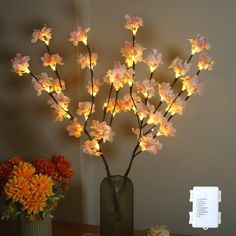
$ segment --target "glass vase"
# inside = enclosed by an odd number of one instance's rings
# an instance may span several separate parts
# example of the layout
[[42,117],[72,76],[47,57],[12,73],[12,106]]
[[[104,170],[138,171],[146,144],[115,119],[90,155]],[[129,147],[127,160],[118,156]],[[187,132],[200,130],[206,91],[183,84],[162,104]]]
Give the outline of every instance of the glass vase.
[[51,218],[47,218],[33,221],[30,221],[25,218],[21,217],[18,222],[18,228],[19,236],[52,236],[52,222]]
[[133,215],[134,207],[134,203],[133,184],[131,180],[122,176],[117,175],[111,177],[111,182],[108,178],[104,178],[100,186],[100,232],[101,236],[133,236],[134,230],[134,213]]

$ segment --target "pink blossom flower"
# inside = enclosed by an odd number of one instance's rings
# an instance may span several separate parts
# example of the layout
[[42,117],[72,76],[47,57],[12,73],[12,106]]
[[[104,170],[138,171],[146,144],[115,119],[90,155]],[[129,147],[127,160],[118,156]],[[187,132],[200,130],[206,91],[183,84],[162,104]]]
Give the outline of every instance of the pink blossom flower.
[[154,113],[153,112],[155,109],[156,108],[148,103],[146,106],[144,103],[136,103],[136,112],[140,119],[141,120],[142,120],[147,117],[150,113]]
[[50,66],[53,71],[57,70],[56,69],[57,64],[58,65],[62,65],[64,64],[62,60],[62,58],[59,54],[55,54],[51,55],[47,53],[46,52],[42,58],[41,56],[42,63],[43,61],[43,66]]
[[115,63],[115,64],[113,69],[109,70],[108,71],[104,79],[105,82],[109,84],[113,84],[114,87],[116,91],[117,91],[124,86],[124,80],[126,73],[126,66],[121,64],[120,62]]
[[53,105],[52,107],[53,109],[53,113],[55,121],[62,121],[66,118],[70,119],[71,117],[66,110],[62,109],[63,108],[59,105],[55,103],[54,107]]
[[58,94],[54,94],[54,97],[57,102],[57,104],[51,97],[50,100],[47,102],[52,106],[50,107],[57,109],[55,108],[59,108],[65,111],[68,111],[68,107],[70,102],[70,98],[69,98],[62,93]]
[[137,92],[139,95],[139,93],[143,94],[144,97],[149,99],[153,97],[155,93],[155,88],[157,84],[157,83],[154,79],[148,80],[150,79],[144,79],[146,80],[141,81],[143,82],[137,81],[135,84],[137,88]]
[[169,83],[161,83],[163,84],[159,84],[158,87],[159,95],[161,99],[161,101],[166,101],[164,102],[169,103],[172,99],[173,101],[174,96],[173,91],[171,88]]
[[112,142],[113,140],[114,133],[109,125],[107,125],[105,121],[101,122],[94,120],[92,120],[91,130],[90,135],[96,139],[97,140],[103,140],[103,144],[104,143],[107,141],[108,141]]
[[168,137],[172,136],[171,137],[175,136],[176,129],[173,126],[171,122],[167,122],[167,121],[163,119],[161,123],[159,128],[159,132],[157,134],[158,136],[163,135]]
[[213,57],[208,56],[207,52],[205,51],[206,52],[202,52],[199,57],[199,59],[198,66],[199,70],[209,70],[209,71],[213,69],[214,62],[212,58]]
[[125,73],[123,79],[123,83],[124,85],[127,84],[130,86],[132,86],[132,85],[134,81],[134,80],[133,76],[134,72],[132,68],[128,68]]
[[65,89],[65,82],[62,80],[59,81],[59,79],[53,79],[52,82],[53,91],[58,94],[63,92]]
[[141,103],[142,101],[142,99],[137,93],[133,92],[132,94],[133,100],[134,98],[135,103]]
[[160,52],[159,54],[157,49],[153,49],[148,55],[146,59],[142,61],[144,61],[144,63],[145,63],[149,66],[150,70],[151,74],[152,73],[162,64],[163,64],[162,58],[162,54]]
[[91,58],[91,64],[90,61],[90,57],[89,53],[87,53],[83,55],[83,53],[82,55],[81,53],[77,61],[80,64],[81,68],[81,69],[85,69],[87,66],[88,68],[93,70],[93,68],[97,65],[97,61],[98,55],[96,53],[92,53]]
[[146,135],[142,135],[139,141],[139,144],[142,151],[145,151],[155,154],[162,149],[162,144],[157,139],[153,138],[152,134],[148,134]]
[[91,109],[92,103],[87,101],[85,102],[79,102],[78,104],[78,108],[76,112],[79,115],[83,115],[86,121],[88,117],[91,111],[91,113],[91,114],[95,112],[95,104],[93,104],[92,111]]
[[126,20],[125,24],[125,28],[131,30],[134,36],[135,35],[136,35],[137,32],[140,26],[143,26],[144,22],[143,22],[142,18],[138,17],[139,16],[132,17],[128,15],[125,15],[125,20]]
[[71,32],[69,40],[71,43],[72,41],[74,46],[78,46],[78,42],[83,42],[85,46],[86,44],[87,46],[87,40],[88,36],[87,35],[90,30],[90,28],[83,29],[82,27],[78,26],[77,29],[76,29],[72,32]]
[[171,114],[172,115],[176,114],[176,113],[180,115],[182,115],[185,108],[185,106],[186,102],[181,98],[179,96],[173,104],[171,103],[173,102],[170,102],[171,108],[170,107],[169,111]]
[[203,89],[203,84],[199,82],[198,78],[196,75],[192,77],[188,76],[181,78],[183,81],[183,85],[182,90],[185,91],[186,89],[188,96],[192,96],[190,95],[195,94],[202,95]]
[[104,103],[104,107],[107,107],[107,111],[106,109],[107,112],[111,112],[114,117],[117,113],[121,112],[122,108],[122,102],[119,100],[118,99],[115,106],[115,99],[113,98],[111,99],[110,100],[108,105],[106,101],[105,105]]
[[83,152],[89,155],[99,156],[103,153],[100,152],[100,147],[98,142],[96,141],[98,140],[88,140],[84,142],[83,148]]
[[162,122],[164,118],[162,114],[163,113],[161,113],[157,111],[154,113],[149,114],[149,118],[147,122],[147,124],[151,124],[158,125]]
[[102,82],[100,80],[96,79],[94,79],[93,82],[93,89],[92,86],[91,81],[89,81],[87,86],[86,86],[88,93],[92,96],[93,94],[94,98],[98,93],[102,84]]
[[11,61],[13,71],[19,75],[20,76],[22,76],[24,72],[25,73],[30,73],[29,66],[30,57],[28,56],[23,56],[19,53],[17,53],[15,58],[14,56],[13,60],[12,58]]
[[40,29],[34,29],[34,32],[32,34],[32,38],[31,42],[34,43],[36,43],[38,40],[44,42],[48,47],[49,43],[50,39],[51,41],[52,35],[52,29],[47,27],[46,24],[42,29],[38,30]]
[[84,127],[80,124],[79,123],[76,118],[75,118],[70,125],[67,126],[66,129],[69,133],[69,136],[73,136],[77,138],[79,138],[81,135],[84,129]]
[[40,73],[42,74],[38,76],[39,80],[37,82],[34,77],[33,79],[32,77],[32,83],[34,87],[37,92],[38,97],[40,94],[41,96],[42,91],[45,91],[49,93],[53,91],[53,87],[52,84],[53,78],[50,77],[46,74],[48,73]]
[[121,104],[121,109],[126,112],[126,111],[130,111],[132,109],[133,105],[133,104],[130,94],[126,94],[120,102]]
[[210,44],[204,36],[200,36],[198,33],[196,37],[192,39],[188,39],[189,43],[190,41],[192,54],[193,56],[196,53],[202,52],[204,50],[209,50],[211,46],[210,45]]
[[175,74],[176,79],[177,78],[181,76],[183,76],[190,70],[191,64],[186,61],[183,64],[183,60],[177,57],[177,58],[174,59],[172,63],[169,67],[171,70],[172,68]]
[[129,42],[126,41],[125,43],[125,47],[121,49],[121,55],[125,57],[125,61],[128,67],[132,67],[133,63],[136,64],[142,61],[142,58],[143,50],[146,50],[139,44],[135,43],[134,47],[133,44]]

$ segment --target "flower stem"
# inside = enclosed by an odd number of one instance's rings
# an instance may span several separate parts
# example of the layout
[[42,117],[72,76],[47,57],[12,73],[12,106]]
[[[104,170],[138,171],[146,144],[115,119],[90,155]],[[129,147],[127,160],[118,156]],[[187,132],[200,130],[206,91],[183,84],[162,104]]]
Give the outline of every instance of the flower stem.
[[[46,91],[47,93],[56,104],[58,104],[58,102],[52,92],[50,92],[50,93]],[[34,79],[43,87],[43,86],[40,82],[40,81],[36,75],[32,72],[30,72],[30,75],[33,76]],[[73,121],[74,117],[70,112],[62,108],[63,111],[67,113],[70,117],[70,120]]]
[[183,92],[183,90],[181,90],[172,102],[168,109],[167,110],[164,114],[164,116],[165,118],[167,114],[177,99],[179,97],[180,97]]
[[110,87],[108,98],[107,103],[104,109],[103,116],[102,122],[103,121],[105,121],[106,116],[107,108],[109,105],[110,100],[113,88],[113,82]]
[[[60,87],[62,91],[62,85],[60,76],[57,69],[54,70],[54,71],[59,81]],[[52,56],[52,55],[49,45],[46,45],[47,50],[50,56]]]
[[114,114],[116,107],[118,99],[119,91],[121,90],[117,90],[116,93],[115,97],[115,101],[113,109],[111,115],[111,117],[109,125],[111,126],[113,121],[114,117],[115,114]]

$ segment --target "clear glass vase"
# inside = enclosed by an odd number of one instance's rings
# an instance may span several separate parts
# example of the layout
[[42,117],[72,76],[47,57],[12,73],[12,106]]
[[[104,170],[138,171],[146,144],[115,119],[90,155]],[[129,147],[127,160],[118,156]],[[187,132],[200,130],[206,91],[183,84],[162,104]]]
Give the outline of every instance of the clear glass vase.
[[133,236],[134,230],[134,203],[133,184],[131,180],[122,176],[117,175],[111,177],[111,182],[108,178],[104,178],[100,186],[100,232],[101,236]]
[[19,236],[52,236],[52,222],[51,218],[47,218],[39,220],[31,221],[30,221],[25,218],[21,217],[18,222],[18,230]]

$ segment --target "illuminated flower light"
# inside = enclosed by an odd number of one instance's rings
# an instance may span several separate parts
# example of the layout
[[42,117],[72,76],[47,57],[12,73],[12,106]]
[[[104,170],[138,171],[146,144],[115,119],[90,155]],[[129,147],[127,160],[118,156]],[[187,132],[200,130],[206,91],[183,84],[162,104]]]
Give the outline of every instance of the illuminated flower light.
[[125,47],[121,49],[121,55],[125,57],[125,61],[128,67],[132,67],[133,63],[136,64],[142,61],[142,58],[143,50],[146,50],[139,44],[135,43],[134,47],[133,44],[129,42],[126,41],[125,43]]
[[130,95],[131,94],[126,94],[120,102],[121,106],[121,110],[126,111],[124,112],[129,111],[132,109],[133,105],[132,99]]
[[91,81],[89,81],[87,86],[86,86],[88,93],[92,96],[93,94],[94,98],[98,93],[100,89],[101,85],[102,87],[102,82],[100,80],[96,79],[94,79],[93,82],[93,89],[92,86]]
[[91,114],[95,112],[95,105],[94,103],[92,108],[91,110],[92,103],[87,101],[85,102],[79,102],[78,104],[78,108],[76,112],[79,115],[83,115],[86,121],[91,111]]
[[142,135],[139,141],[139,144],[142,151],[145,151],[155,154],[162,149],[162,145],[157,139],[153,138],[152,134],[148,134],[146,135]]
[[50,159],[42,157],[38,157],[33,159],[32,164],[35,168],[36,172],[36,174],[40,174],[40,173],[44,175],[50,176],[53,180],[57,180],[58,178],[58,173],[56,169],[56,167]]
[[58,94],[55,94],[54,97],[56,99],[57,103],[51,98],[50,99],[48,102],[53,109],[54,113],[54,117],[55,121],[61,121],[65,119],[66,118],[70,119],[71,117],[68,113],[68,108],[70,101],[70,99],[62,93]]
[[213,69],[214,62],[212,58],[213,57],[208,56],[207,52],[202,52],[199,57],[198,67],[200,71],[203,70],[209,70],[209,71]]
[[52,156],[52,161],[54,164],[58,173],[59,173],[59,179],[57,180],[64,182],[62,181],[67,181],[64,179],[71,180],[74,174],[73,171],[70,161],[68,160],[63,156]]
[[39,30],[40,29],[34,29],[34,32],[32,34],[32,38],[31,42],[34,43],[36,43],[38,40],[44,42],[48,47],[49,43],[50,39],[51,41],[52,35],[52,29],[47,27],[48,26],[44,26],[43,28]]
[[193,94],[195,94],[202,95],[203,91],[203,84],[199,82],[198,77],[196,75],[192,77],[188,76],[187,76],[183,78],[181,78],[183,81],[183,85],[182,90],[185,91],[186,89],[188,96],[191,96]]
[[52,87],[54,92],[58,94],[62,93],[65,89],[65,82],[62,80],[57,79],[53,79],[52,82]]
[[173,100],[174,96],[173,91],[171,88],[170,84],[168,83],[161,83],[163,84],[159,84],[158,87],[159,96],[160,96],[162,103],[164,100],[167,104],[168,103],[172,100]]
[[125,28],[131,30],[133,35],[137,35],[136,34],[139,28],[140,27],[144,25],[143,19],[137,16],[133,17],[132,17],[127,14],[125,16]]
[[175,136],[176,129],[173,126],[171,122],[167,122],[167,121],[163,119],[160,125],[159,130],[157,134],[157,136],[163,135],[167,137],[171,137]]
[[130,86],[132,86],[132,85],[134,81],[134,80],[133,76],[134,72],[132,68],[128,68],[125,73],[124,75],[123,82],[124,85],[127,84]]
[[154,113],[149,114],[149,119],[147,120],[147,124],[159,125],[161,122],[162,124],[162,122],[164,118],[162,114],[163,113],[161,113],[157,111]]
[[175,77],[177,78],[181,76],[183,76],[190,70],[191,64],[186,61],[183,64],[183,60],[177,57],[177,58],[174,59],[172,63],[168,68],[173,69],[174,73],[175,73]]
[[66,118],[70,119],[71,117],[68,113],[68,112],[62,109],[60,105],[55,104],[55,106],[53,106],[53,110],[54,108],[53,112],[54,120],[57,121],[62,121]]
[[72,32],[71,32],[70,36],[69,41],[72,42],[74,46],[78,46],[78,42],[83,42],[85,46],[86,44],[87,46],[87,41],[88,35],[87,35],[90,30],[90,28],[83,29],[82,27],[78,26],[77,29]]
[[39,80],[37,81],[36,82],[35,78],[32,78],[32,83],[34,87],[34,88],[36,91],[38,96],[40,96],[42,93],[42,91],[45,91],[49,93],[53,91],[53,87],[52,84],[53,78],[49,77],[48,77],[47,73],[41,73],[41,75],[38,75]]
[[119,62],[115,63],[114,68],[108,71],[104,79],[105,82],[111,85],[112,83],[114,87],[117,92],[120,88],[121,88],[127,83],[130,85],[132,85],[133,81],[133,71],[132,69],[126,70],[126,66],[121,64],[122,63]]
[[54,97],[57,102],[57,104],[51,97],[50,100],[47,102],[50,104],[51,108],[65,110],[63,111],[68,111],[68,107],[70,102],[70,98],[69,98],[62,93],[58,94],[55,94]]
[[84,54],[80,54],[80,55],[77,61],[80,64],[81,68],[81,69],[85,69],[87,67],[92,70],[93,70],[93,69],[97,64],[98,55],[96,53],[92,53],[91,56],[91,66],[90,63],[90,57],[89,53],[85,53],[87,54],[82,55]]
[[178,97],[175,102],[171,105],[171,104],[172,103],[168,104],[172,106],[171,107],[169,110],[169,111],[171,114],[172,115],[176,114],[176,113],[180,115],[182,115],[185,108],[185,105],[186,103],[182,98]]
[[14,166],[13,170],[11,174],[13,176],[22,176],[24,178],[28,179],[32,177],[32,176],[35,172],[35,170],[34,166],[30,163],[24,162],[19,162],[19,164]]
[[136,112],[140,119],[141,120],[142,120],[147,117],[150,113],[153,113],[155,109],[154,106],[153,106],[149,104],[145,105],[144,103],[137,103],[136,105],[137,109],[136,107]]
[[141,95],[140,97],[137,93],[133,92],[132,94],[133,100],[134,98],[135,103],[141,103],[142,101]]
[[18,53],[15,55],[17,56],[12,59],[11,60],[12,68],[14,72],[20,76],[24,75],[22,74],[25,73],[30,73],[29,66],[30,57],[28,56],[23,56],[19,53]]
[[92,125],[90,127],[92,131],[91,130],[90,135],[96,139],[97,140],[103,140],[103,144],[104,143],[107,141],[108,141],[112,142],[113,140],[114,133],[109,125],[107,125],[105,121],[101,122],[94,120],[91,121]]
[[56,69],[57,64],[58,65],[62,65],[64,64],[62,60],[62,58],[59,54],[55,54],[51,55],[47,53],[46,52],[42,58],[41,56],[42,63],[43,61],[43,66],[50,66],[53,71],[57,70]]
[[137,92],[142,94],[144,97],[149,99],[153,97],[155,93],[155,88],[157,84],[157,83],[154,79],[148,80],[150,79],[146,79],[142,81],[137,81],[135,84],[137,88]]
[[19,175],[20,176],[13,176],[13,177],[9,179],[4,188],[5,193],[8,199],[10,199],[14,202],[21,202],[25,199],[23,198],[28,194],[30,189],[29,184],[29,179],[25,178],[24,177]]
[[66,128],[67,132],[68,130],[69,136],[75,136],[73,137],[79,138],[82,134],[84,129],[82,125],[78,123],[77,119],[75,118],[70,125],[69,124]]
[[148,54],[147,58],[142,61],[147,64],[149,67],[151,73],[152,73],[162,64],[163,64],[162,58],[162,54],[157,52],[159,51],[156,49],[152,49],[152,51]]
[[89,155],[100,156],[102,153],[99,151],[100,147],[97,141],[98,140],[87,140],[86,142],[85,140],[83,147],[83,151],[84,153]]
[[[109,112],[111,112],[114,117],[117,113],[121,112],[123,107],[122,106],[122,102],[121,100],[117,100],[116,103],[116,107],[115,104],[115,99],[113,98],[111,99],[110,100],[108,105],[107,102],[104,104],[104,109],[106,106],[106,111]],[[114,107],[115,105],[115,109]]]
[[204,50],[209,50],[211,48],[210,44],[204,36],[200,36],[198,33],[196,37],[192,39],[188,39],[189,43],[190,41],[192,54],[193,55],[196,53],[202,52]]

